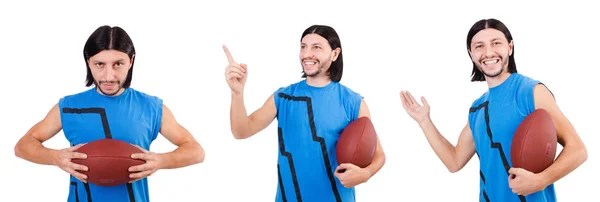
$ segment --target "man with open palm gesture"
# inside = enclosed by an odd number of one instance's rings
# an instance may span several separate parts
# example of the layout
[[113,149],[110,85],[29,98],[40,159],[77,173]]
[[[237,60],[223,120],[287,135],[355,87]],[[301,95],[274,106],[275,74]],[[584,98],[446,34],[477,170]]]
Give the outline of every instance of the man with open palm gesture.
[[[517,72],[516,64],[514,58],[514,44],[511,33],[503,23],[495,19],[485,19],[477,22],[469,30],[466,43],[468,52],[473,64],[472,77],[471,81],[485,81],[489,89],[473,102],[468,111],[468,121],[460,134],[456,146],[450,143],[437,129],[429,117],[430,108],[425,98],[421,98],[423,105],[418,104],[411,94],[405,90],[400,93],[402,104],[407,113],[419,124],[431,147],[450,172],[456,172],[462,169],[476,153],[480,163],[480,182],[479,201],[523,202],[527,201],[546,202],[556,202],[556,196],[553,183],[574,170],[586,160],[587,156],[586,148],[568,119],[562,114],[555,101],[553,95],[543,83],[521,74]],[[517,128],[525,117],[537,109],[544,109],[550,114],[556,127],[557,137],[563,149],[551,166],[539,173],[533,173],[522,168],[513,168],[511,164],[511,149],[512,139]]]
[[402,91],[400,94],[403,108],[405,109],[412,119],[413,118],[417,123],[422,124],[425,120],[429,118],[430,112],[430,107],[425,98],[421,96],[421,101],[424,105],[420,105],[408,91]]

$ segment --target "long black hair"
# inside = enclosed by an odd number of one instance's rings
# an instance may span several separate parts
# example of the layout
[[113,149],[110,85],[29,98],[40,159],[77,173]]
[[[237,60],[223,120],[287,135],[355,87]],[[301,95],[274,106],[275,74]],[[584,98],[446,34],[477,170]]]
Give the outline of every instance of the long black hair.
[[[331,80],[335,82],[340,82],[343,74],[343,62],[341,42],[339,37],[336,31],[332,27],[324,25],[312,25],[303,32],[300,40],[309,34],[317,34],[326,39],[332,50],[335,50],[336,48],[340,48],[339,54],[336,60],[332,62],[327,72]],[[301,78],[306,78],[307,76],[304,72]]]
[[[86,42],[83,51],[84,59],[86,63],[87,70],[86,81],[86,88],[94,84],[94,79],[91,72],[88,61],[91,57],[102,51],[107,50],[117,50],[127,54],[132,61],[135,54],[135,49],[132,41],[128,34],[121,28],[117,26],[111,27],[106,25],[98,28],[92,33]],[[133,71],[133,60],[132,65],[128,72],[126,79],[121,86],[124,88],[128,88],[131,84],[132,77]]]
[[[509,43],[513,40],[512,36],[509,30],[501,21],[491,18],[489,19],[483,19],[475,23],[471,28],[468,33],[467,40],[467,44],[466,42],[468,52],[470,52],[472,38],[480,31],[489,28],[495,29],[503,33]],[[479,70],[473,61],[473,67],[471,75],[472,76],[471,81],[485,81],[485,77],[483,73]],[[513,45],[512,53],[509,57],[508,72],[513,73],[517,73],[517,68],[515,63],[514,52],[514,47]],[[470,58],[472,56],[469,54]]]

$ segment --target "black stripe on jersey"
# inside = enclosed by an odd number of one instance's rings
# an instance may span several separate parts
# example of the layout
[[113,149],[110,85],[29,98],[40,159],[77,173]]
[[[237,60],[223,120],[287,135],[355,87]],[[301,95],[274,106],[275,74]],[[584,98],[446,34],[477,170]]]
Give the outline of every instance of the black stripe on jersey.
[[84,187],[86,191],[87,201],[88,202],[92,202],[92,197],[90,192],[90,188],[88,183],[84,183]]
[[[484,175],[482,171],[480,169],[480,177],[483,182],[484,186],[486,184],[486,180]],[[487,195],[485,188],[483,190],[483,196],[486,201],[486,202],[490,202],[489,197]]]
[[484,189],[483,193],[484,199],[485,197],[486,202],[490,202],[490,200],[486,192],[485,191]]
[[312,102],[310,97],[302,96],[298,96],[298,97],[285,94],[286,93],[279,93],[278,96],[285,99],[293,101],[301,101],[306,102],[307,109],[308,115],[308,119],[311,131],[313,141],[317,142],[320,144],[324,162],[330,183],[335,197],[337,202],[341,202],[341,197],[338,190],[331,166],[327,150],[324,138],[317,136],[316,131],[316,127],[314,122],[314,118],[312,106]]
[[[295,192],[296,196],[298,202],[302,201],[300,190],[297,179],[296,172],[294,164],[291,153],[287,152],[285,149],[285,145],[281,128],[278,128],[279,147],[281,155],[285,156],[288,160],[288,165],[289,163],[290,170],[292,177]],[[285,194],[285,190],[283,188],[283,183],[281,183],[281,192]],[[284,199],[285,202],[286,200],[285,195],[282,195]],[[278,172],[279,170],[279,164],[278,166]]]
[[[497,149],[499,153],[504,167],[507,174],[508,176],[508,172],[510,168],[509,163],[505,154],[501,143],[495,142],[493,141],[493,137],[490,125],[489,110],[489,101],[485,101],[485,102],[481,104],[476,107],[471,107],[469,111],[470,111],[470,113],[476,112],[481,109],[483,108],[484,112],[484,116],[486,125],[486,131],[491,143],[491,148]],[[520,196],[518,196],[521,202],[525,202],[526,200],[524,196],[518,195]],[[484,197],[489,200],[486,195],[484,190]]]
[[74,186],[75,188],[75,201],[78,202],[79,202],[78,189],[77,182],[71,182],[71,186]]
[[482,171],[480,169],[480,177],[485,185],[486,181],[486,180],[484,175]]
[[281,165],[277,164],[278,174],[278,179],[283,202],[287,202],[287,197],[286,199],[285,191],[282,179],[281,177],[280,166]]
[[[112,139],[112,136],[111,131],[109,125],[108,119],[106,114],[106,110],[103,108],[64,108],[62,109],[63,113],[72,114],[99,114],[103,129],[104,133],[106,139]],[[135,197],[133,191],[132,185],[131,183],[127,183],[126,188],[127,186],[128,195],[131,202],[135,202]],[[88,200],[88,202],[92,201],[89,185],[88,183],[84,183]]]
[[108,139],[112,139],[112,137],[105,110],[104,108],[64,108],[62,109],[63,113],[78,114],[87,114],[85,113],[99,114],[101,119],[101,121],[104,131],[105,137]]
[[126,184],[127,188],[129,197],[130,201],[130,202],[134,202],[136,201],[134,196],[133,187],[132,188],[133,184],[132,183],[128,183]]

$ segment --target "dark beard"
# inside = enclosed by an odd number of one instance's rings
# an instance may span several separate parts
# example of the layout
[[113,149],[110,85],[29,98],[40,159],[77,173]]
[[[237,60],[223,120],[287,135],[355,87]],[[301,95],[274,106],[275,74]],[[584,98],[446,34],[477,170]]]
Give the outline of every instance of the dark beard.
[[504,68],[501,69],[497,72],[490,74],[489,74],[484,71],[483,70],[481,67],[478,67],[481,72],[486,76],[492,78],[499,76],[504,70]]
[[[500,62],[502,62],[502,68],[497,72],[496,72],[489,74],[484,71],[482,67],[478,66],[477,67],[481,73],[488,77],[493,78],[498,76],[504,72],[507,66],[508,62],[508,60],[506,60],[505,62],[504,57],[500,57]],[[484,59],[482,59],[479,64],[483,64],[482,63],[481,61]]]
[[[113,96],[120,92],[120,91],[122,88],[121,82],[119,81],[105,81],[97,82],[96,80],[95,85],[96,83],[96,88],[102,93],[105,95],[109,96]],[[110,94],[105,92],[100,88],[100,84],[102,84],[103,83],[116,83],[119,87],[114,93],[110,93]]]
[[307,74],[307,73],[303,71],[304,74],[308,77],[314,77],[320,74],[321,72],[320,68],[319,70],[318,70],[315,72],[311,74]]
[[[304,67],[302,65],[302,73],[308,77],[314,77],[320,74],[321,72],[322,66],[319,66],[316,72],[312,73],[313,74],[308,74],[304,71]],[[316,62],[317,64],[322,65],[320,61],[320,60],[317,59]],[[304,61],[305,60],[300,61],[303,63]]]

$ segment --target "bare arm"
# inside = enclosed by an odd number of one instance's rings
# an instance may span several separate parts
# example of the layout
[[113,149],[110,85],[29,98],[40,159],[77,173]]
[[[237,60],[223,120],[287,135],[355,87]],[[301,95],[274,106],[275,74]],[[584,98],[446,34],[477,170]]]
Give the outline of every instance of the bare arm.
[[51,149],[44,147],[42,143],[55,136],[62,128],[58,104],[56,104],[48,113],[45,118],[33,126],[17,143],[14,148],[15,154],[18,157],[34,163],[46,165],[56,165],[56,154],[58,150]]
[[172,113],[167,106],[163,105],[163,112],[160,133],[170,142],[178,147],[178,148],[171,152],[161,154],[163,161],[160,167],[163,169],[170,169],[183,167],[203,162],[205,157],[205,153],[203,149],[188,130],[179,124]]
[[424,133],[430,145],[436,154],[444,164],[451,173],[457,172],[463,168],[473,156],[476,152],[471,130],[468,123],[465,126],[459,136],[458,141],[456,146],[453,145],[444,137],[442,135],[435,126],[430,118],[427,118],[420,126]]
[[244,139],[252,136],[266,128],[275,118],[277,114],[277,111],[274,100],[274,95],[271,95],[263,105],[263,106],[248,116],[244,103],[243,90],[247,78],[248,68],[246,64],[239,64],[235,62],[231,54],[226,46],[222,46],[229,63],[226,69],[225,74],[226,80],[231,90],[230,125],[233,136],[237,139]]
[[274,99],[274,95],[271,95],[263,105],[263,106],[254,112],[249,116],[247,114],[242,93],[238,94],[232,93],[231,107],[230,112],[230,119],[231,129],[233,136],[237,139],[243,139],[248,138],[263,130],[272,123],[276,116],[277,112]]
[[475,144],[473,139],[471,130],[468,123],[465,126],[459,136],[456,147],[449,142],[438,130],[430,118],[430,107],[427,101],[424,97],[421,97],[421,101],[424,105],[420,105],[408,91],[401,91],[400,95],[403,107],[412,118],[419,124],[431,147],[450,172],[454,173],[462,169],[473,156],[476,151]]
[[542,172],[540,173],[543,177],[541,179],[546,180],[543,184],[545,187],[555,182],[568,174],[574,170],[587,160],[587,152],[586,147],[571,123],[562,113],[556,103],[551,93],[544,85],[538,84],[534,89],[534,97],[536,109],[542,108],[548,112],[552,118],[556,129],[558,142],[563,146],[563,149],[553,164]]
[[[380,142],[379,137],[377,141],[377,146],[374,157],[370,165],[365,168],[369,173],[370,177],[371,177],[377,173],[384,165],[386,160],[386,157],[383,149]],[[363,99],[360,106],[359,113],[358,117],[366,117],[371,118],[370,113],[370,111],[364,99]]]

